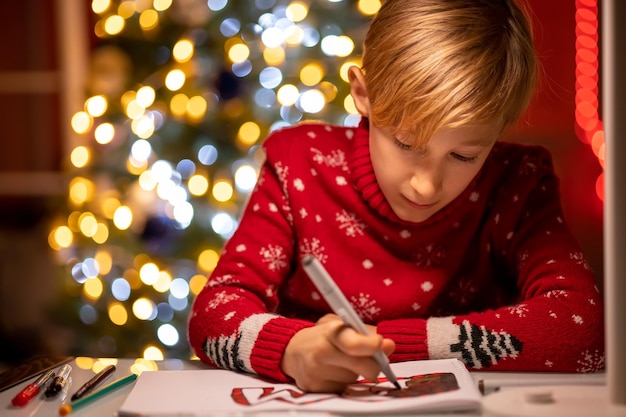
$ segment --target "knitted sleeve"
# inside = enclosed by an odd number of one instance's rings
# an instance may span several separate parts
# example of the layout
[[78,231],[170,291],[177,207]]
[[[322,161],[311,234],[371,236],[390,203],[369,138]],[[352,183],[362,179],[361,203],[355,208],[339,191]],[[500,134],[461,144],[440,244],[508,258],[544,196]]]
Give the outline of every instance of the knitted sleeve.
[[561,207],[557,179],[553,172],[549,153],[536,149],[519,161],[519,168],[510,184],[498,195],[486,227],[491,227],[490,251],[495,263],[499,263],[504,275],[513,276],[517,297],[514,303],[497,308],[463,315],[422,319],[389,320],[379,323],[378,332],[397,341],[397,349],[391,359],[398,361],[414,359],[455,357],[465,362],[470,368],[484,370],[578,372],[594,372],[604,368],[603,323],[602,298],[595,284],[594,277],[577,243],[566,226]]
[[217,367],[256,374],[282,381],[289,379],[280,371],[280,362],[286,345],[293,335],[302,328],[312,326],[312,322],[282,317],[276,313],[278,302],[278,290],[286,276],[291,273],[294,239],[291,224],[291,209],[281,181],[285,169],[280,162],[266,161],[261,170],[255,191],[251,194],[237,230],[224,247],[218,264],[205,287],[195,299],[188,325],[189,342],[193,350],[201,360]]

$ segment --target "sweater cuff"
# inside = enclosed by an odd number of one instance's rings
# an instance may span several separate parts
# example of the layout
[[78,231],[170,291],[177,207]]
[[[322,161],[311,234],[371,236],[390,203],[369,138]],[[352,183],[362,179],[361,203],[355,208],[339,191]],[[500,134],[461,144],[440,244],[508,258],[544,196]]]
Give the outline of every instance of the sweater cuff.
[[396,345],[396,349],[390,357],[391,362],[397,362],[428,359],[426,320],[422,319],[399,319],[395,320],[383,321],[377,325],[377,332],[386,338],[392,339]]
[[281,382],[293,382],[292,379],[282,372],[280,366],[284,351],[288,343],[295,334],[302,329],[314,326],[314,323],[308,321],[278,317],[267,322],[259,334],[254,346],[252,354],[252,367],[257,374],[271,378]]

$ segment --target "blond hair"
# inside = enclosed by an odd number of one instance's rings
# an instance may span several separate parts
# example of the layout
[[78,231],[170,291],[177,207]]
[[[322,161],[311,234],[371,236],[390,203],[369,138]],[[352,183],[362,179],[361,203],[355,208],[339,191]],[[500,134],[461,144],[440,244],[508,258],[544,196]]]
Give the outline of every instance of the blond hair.
[[409,135],[415,146],[421,146],[439,129],[456,127],[470,123],[499,122],[503,129],[515,123],[526,109],[534,91],[538,66],[528,14],[513,0],[386,0],[372,21],[364,42],[363,67],[371,109],[370,116],[373,123],[388,128],[395,134]]

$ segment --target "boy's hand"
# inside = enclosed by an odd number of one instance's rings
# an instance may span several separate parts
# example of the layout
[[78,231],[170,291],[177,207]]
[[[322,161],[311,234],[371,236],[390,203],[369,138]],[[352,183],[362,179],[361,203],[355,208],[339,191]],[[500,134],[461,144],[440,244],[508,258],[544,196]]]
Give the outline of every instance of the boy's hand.
[[385,353],[390,356],[396,346],[391,339],[385,339],[378,335],[374,326],[367,326],[372,335],[365,336],[348,327],[334,314],[329,314],[319,319],[315,326],[303,329],[296,333],[286,347],[281,364],[282,371],[295,380],[296,385],[302,390],[312,392],[341,392],[350,384],[356,381],[359,375],[375,381],[379,373],[380,369],[373,356],[377,350],[382,348]]

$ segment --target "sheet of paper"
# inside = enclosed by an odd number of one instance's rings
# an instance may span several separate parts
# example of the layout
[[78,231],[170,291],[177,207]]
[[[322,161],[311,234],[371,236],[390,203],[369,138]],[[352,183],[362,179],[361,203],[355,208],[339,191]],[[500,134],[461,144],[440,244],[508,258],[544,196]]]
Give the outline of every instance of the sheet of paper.
[[253,376],[217,369],[144,372],[140,375],[133,389],[119,411],[119,417],[158,416],[181,416],[240,415],[258,412],[295,410],[300,411],[324,411],[342,414],[373,414],[401,412],[416,412],[474,410],[480,407],[481,395],[469,373],[459,360],[441,360],[415,361],[392,364],[392,368],[398,377],[402,389],[398,390],[381,375],[377,384],[364,380],[350,386],[346,392],[340,395],[307,393],[300,391],[295,385],[272,382]]

